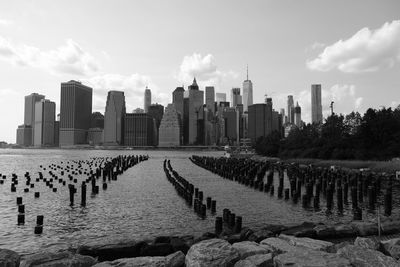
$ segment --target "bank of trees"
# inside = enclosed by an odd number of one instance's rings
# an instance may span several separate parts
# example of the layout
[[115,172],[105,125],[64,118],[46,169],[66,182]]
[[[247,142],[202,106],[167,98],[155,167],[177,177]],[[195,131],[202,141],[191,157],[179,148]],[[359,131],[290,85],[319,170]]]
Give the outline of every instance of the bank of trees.
[[380,160],[386,160],[395,157],[400,157],[400,106],[393,110],[390,108],[384,108],[377,110],[369,108],[363,116],[357,112],[353,112],[345,116],[336,114],[330,116],[321,124],[310,124],[306,125],[301,129],[293,129],[286,139],[280,139],[280,133],[274,132],[266,137],[260,137],[254,145],[257,153],[270,156],[277,156],[283,158],[300,158],[341,159],[358,159],[365,160],[369,159]]

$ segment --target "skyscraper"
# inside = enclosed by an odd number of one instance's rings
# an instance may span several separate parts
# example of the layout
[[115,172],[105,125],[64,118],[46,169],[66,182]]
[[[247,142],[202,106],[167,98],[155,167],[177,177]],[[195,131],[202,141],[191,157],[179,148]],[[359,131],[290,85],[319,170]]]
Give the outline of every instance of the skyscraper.
[[28,146],[34,144],[34,137],[35,117],[35,104],[45,98],[45,96],[37,93],[33,93],[25,97],[25,101],[24,120],[24,125],[29,126],[32,128],[31,140],[29,144],[25,144]]
[[198,87],[195,77],[191,86],[189,86],[188,95],[188,144],[194,144],[198,143],[199,134],[198,132],[200,129],[199,124],[199,120],[203,118],[204,91],[199,90],[199,85]]
[[301,127],[301,108],[298,103],[297,101],[295,108],[294,109],[294,123],[297,127]]
[[108,93],[105,111],[104,122],[104,143],[112,145],[119,145],[123,144],[124,136],[123,138],[124,128],[124,117],[126,113],[125,99],[124,92],[120,91],[109,91]]
[[34,119],[35,117],[34,136],[34,146],[54,146],[55,140],[55,112],[56,106],[55,102],[46,99],[42,99],[42,100],[35,103],[35,112]]
[[311,106],[312,118],[311,122],[314,123],[322,123],[323,118],[322,115],[321,95],[321,85],[319,84],[312,84],[311,87]]
[[206,86],[205,90],[206,96],[206,106],[209,112],[211,112],[213,115],[215,112],[215,90],[213,86]]
[[163,115],[159,129],[159,146],[164,147],[179,146],[181,141],[181,131],[180,126],[179,117],[174,104],[168,104]]
[[244,112],[247,112],[248,110],[248,106],[253,104],[253,87],[252,82],[248,77],[248,66],[247,68],[247,74],[246,79],[243,83],[243,104]]
[[90,127],[92,110],[92,88],[88,87],[77,81],[72,80],[61,84],[60,126],[60,134],[59,138],[60,146],[69,146],[79,144],[85,144],[87,141],[87,131]]
[[182,145],[183,143],[184,123],[184,97],[185,91],[183,86],[181,87],[175,87],[177,88],[173,91],[172,98],[172,102],[175,107],[175,109],[178,114],[178,118],[180,125],[180,141]]
[[155,119],[150,116],[146,113],[127,113],[125,116],[124,142],[124,146],[155,146]]
[[216,93],[216,99],[217,105],[221,102],[226,102],[226,93]]
[[232,107],[236,107],[237,105],[242,104],[242,96],[240,94],[240,88],[232,88],[231,91],[231,105]]
[[148,109],[148,115],[154,118],[155,120],[156,126],[155,145],[159,144],[158,143],[158,133],[161,121],[163,117],[164,113],[164,106],[156,103],[157,104],[151,104]]
[[293,96],[291,95],[289,95],[287,101],[287,113],[288,123],[294,124],[294,103]]
[[144,95],[144,112],[146,113],[148,112],[148,108],[151,104],[151,91],[146,85],[146,87]]

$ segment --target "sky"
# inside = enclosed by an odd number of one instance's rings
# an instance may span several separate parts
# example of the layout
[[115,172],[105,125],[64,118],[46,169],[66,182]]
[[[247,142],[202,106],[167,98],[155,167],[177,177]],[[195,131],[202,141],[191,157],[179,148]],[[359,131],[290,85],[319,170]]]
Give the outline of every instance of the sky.
[[354,111],[365,112],[367,108],[397,107],[400,103],[400,1],[344,0],[329,1],[325,0],[253,0],[249,1],[229,0],[146,0],[141,1],[131,0],[50,0],[12,1],[0,0],[0,141],[16,143],[16,128],[24,122],[24,96],[36,92],[55,102],[58,112],[60,100],[60,83],[72,80],[78,80],[93,88],[93,111],[104,112],[108,90],[124,90],[126,97],[126,104],[128,113],[138,107],[143,108],[144,89],[147,85],[152,91],[152,102],[166,105],[172,101],[172,91],[178,86],[189,86],[195,76],[202,91],[207,86],[215,86],[216,92],[226,93],[229,102],[231,87],[241,87],[246,75],[246,65],[249,65],[249,78],[253,83],[254,103],[263,103],[266,95],[273,98],[273,108],[278,111],[286,106],[287,95],[292,94],[302,108],[302,120],[310,122],[311,99],[310,94],[311,84],[321,84],[324,117],[330,114],[329,104],[334,100],[334,112],[346,114]]

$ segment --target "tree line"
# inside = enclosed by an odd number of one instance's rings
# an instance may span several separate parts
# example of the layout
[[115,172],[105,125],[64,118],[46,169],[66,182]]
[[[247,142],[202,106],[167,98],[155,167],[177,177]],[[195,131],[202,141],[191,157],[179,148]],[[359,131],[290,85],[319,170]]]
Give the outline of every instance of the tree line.
[[400,156],[400,105],[396,109],[386,108],[382,108],[378,110],[371,108],[367,110],[363,116],[357,112],[352,112],[348,115],[336,114],[331,115],[322,124],[308,124],[300,128],[293,129],[286,138],[282,139],[280,133],[276,131],[265,137],[261,137],[256,140],[254,147],[258,154],[283,158],[308,158],[331,159],[385,160]]

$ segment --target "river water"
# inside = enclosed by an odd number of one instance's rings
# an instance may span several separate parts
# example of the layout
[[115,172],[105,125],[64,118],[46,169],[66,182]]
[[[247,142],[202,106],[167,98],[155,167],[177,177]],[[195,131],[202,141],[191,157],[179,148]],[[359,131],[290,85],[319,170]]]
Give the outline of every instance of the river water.
[[[139,239],[150,238],[161,235],[194,235],[214,230],[215,216],[222,216],[222,208],[228,208],[233,212],[243,217],[243,225],[253,227],[266,223],[300,223],[304,221],[325,222],[350,221],[352,217],[350,210],[346,208],[344,214],[339,216],[334,212],[329,216],[322,210],[318,212],[303,209],[300,204],[294,205],[291,201],[287,201],[222,178],[191,163],[189,157],[194,154],[202,156],[222,156],[223,152],[211,151],[155,151],[87,150],[1,149],[0,154],[0,173],[7,176],[4,184],[0,184],[0,248],[11,249],[23,254],[29,254],[43,250],[58,250],[84,243],[107,239]],[[119,155],[149,155],[149,159],[129,169],[116,180],[109,182],[108,190],[100,190],[99,195],[91,196],[88,188],[87,206],[81,208],[79,187],[74,207],[69,206],[68,187],[54,182],[59,191],[53,193],[42,181],[36,182],[38,172],[42,170],[44,178],[50,178],[49,169],[43,171],[40,166],[46,167],[52,164],[65,166],[67,161],[72,165],[74,160],[88,160],[95,157],[114,157]],[[204,192],[204,198],[211,197],[217,201],[217,212],[214,216],[208,213],[205,219],[199,218],[193,211],[176,193],[173,186],[167,181],[162,164],[165,158],[170,159],[172,167],[182,176]],[[17,211],[16,196],[22,196],[25,207],[25,225],[17,225]],[[42,235],[35,235],[33,231],[37,215],[44,215],[44,229]],[[29,172],[35,187],[25,194],[24,172]],[[11,192],[10,188],[12,172],[19,176],[18,192]],[[75,175],[79,183],[88,176],[82,175]],[[34,198],[34,192],[40,192],[40,198]],[[274,180],[276,189],[278,186],[277,173]],[[289,183],[285,178],[285,188]],[[371,218],[375,214],[366,214]]]

